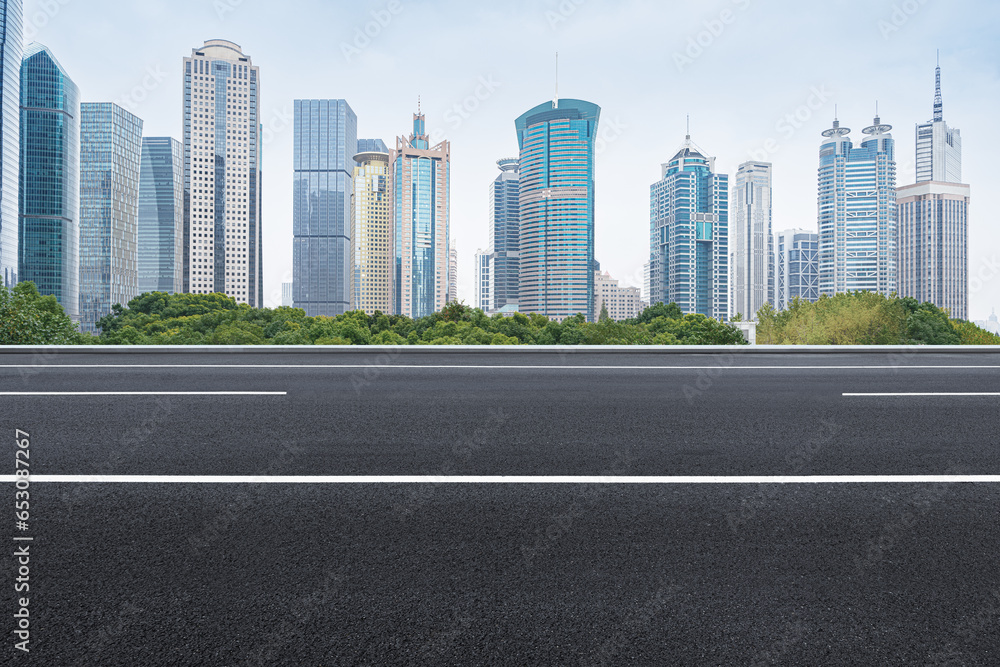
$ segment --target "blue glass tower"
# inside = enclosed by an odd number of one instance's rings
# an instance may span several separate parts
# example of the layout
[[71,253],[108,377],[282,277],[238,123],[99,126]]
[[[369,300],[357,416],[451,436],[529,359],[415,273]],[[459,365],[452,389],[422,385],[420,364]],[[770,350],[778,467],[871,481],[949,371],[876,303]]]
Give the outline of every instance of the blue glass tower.
[[819,297],[819,281],[818,252],[819,236],[814,232],[802,230],[788,230],[777,234],[775,271],[777,285],[775,308],[780,311],[788,310],[796,297],[814,303]]
[[681,150],[662,167],[662,179],[651,186],[651,235],[650,280],[651,302],[676,303],[685,314],[699,313],[720,321],[728,318],[729,280],[729,245],[728,215],[729,175],[715,173],[715,158],[705,156],[694,146],[689,135]]
[[508,305],[519,305],[520,255],[520,180],[518,159],[506,158],[498,161],[501,173],[489,187],[489,265],[488,269],[489,281],[488,292],[490,300],[489,312],[498,311]]
[[18,241],[18,212],[20,117],[20,86],[23,44],[23,15],[22,0],[0,0],[0,93],[0,283],[12,288],[18,281],[19,246]]
[[42,295],[54,295],[70,317],[77,320],[79,304],[79,220],[78,216],[79,142],[79,90],[45,45],[33,43],[25,49],[21,72],[21,115],[19,225],[19,281],[33,281]]
[[877,292],[888,296],[897,289],[897,246],[896,167],[894,145],[890,126],[883,124],[877,116],[874,124],[863,131],[868,136],[857,149],[849,139],[850,129],[841,127],[839,121],[834,121],[834,127],[822,133],[825,139],[820,148],[819,191],[819,235],[820,293],[829,295],[856,290]]
[[137,211],[141,148],[142,120],[113,103],[82,103],[81,108],[80,191],[80,303],[81,330],[96,333],[96,321],[109,313],[113,304],[126,304],[138,294],[137,271]]
[[183,187],[184,179],[183,145],[172,137],[146,137],[142,139],[138,208],[138,290],[140,294],[154,291],[174,294],[183,292],[184,207]]
[[557,100],[537,106],[519,117],[515,123],[520,151],[519,167],[520,251],[519,310],[523,313],[538,313],[559,321],[580,313],[594,321],[594,256],[595,146],[600,116],[600,107],[590,102],[570,99]]
[[356,114],[345,100],[295,100],[294,108],[293,260],[293,299],[295,307],[304,309],[309,316],[337,316],[351,309],[351,287],[353,276],[351,261],[352,234],[351,225],[351,201],[353,190],[354,157],[358,147]]

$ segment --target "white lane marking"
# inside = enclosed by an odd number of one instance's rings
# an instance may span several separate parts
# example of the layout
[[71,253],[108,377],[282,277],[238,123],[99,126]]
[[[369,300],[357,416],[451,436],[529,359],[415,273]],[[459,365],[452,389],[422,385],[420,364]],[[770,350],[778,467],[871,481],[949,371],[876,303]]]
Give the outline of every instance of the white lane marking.
[[1000,397],[1000,392],[914,392],[912,393],[844,393],[843,397]]
[[712,365],[692,366],[631,366],[557,365],[436,365],[377,363],[373,364],[302,365],[286,364],[261,365],[245,364],[125,364],[118,365],[104,364],[44,364],[0,365],[0,368],[25,369],[67,368],[72,369],[130,369],[134,368],[149,369],[195,368],[218,369],[371,369],[379,370],[400,369],[499,369],[522,370],[531,369],[550,370],[748,370],[890,370],[941,369],[945,370],[1000,369],[999,365],[932,365],[894,366],[890,365],[812,366],[731,366]]
[[[578,484],[614,485],[715,485],[732,484],[747,485],[780,484],[924,484],[967,483],[993,484],[1000,483],[1000,475],[900,475],[760,476],[416,476],[222,476],[200,475],[46,475],[30,475],[29,481],[37,483],[122,484],[309,484],[336,485],[371,484],[428,484],[483,485],[515,484],[524,485],[547,484],[563,485]],[[16,475],[2,475],[0,481],[11,483],[19,479]]]
[[49,392],[39,391],[41,392],[0,392],[0,396],[285,396],[288,392],[239,391],[198,391],[176,392],[156,392],[102,391],[80,392],[53,391]]

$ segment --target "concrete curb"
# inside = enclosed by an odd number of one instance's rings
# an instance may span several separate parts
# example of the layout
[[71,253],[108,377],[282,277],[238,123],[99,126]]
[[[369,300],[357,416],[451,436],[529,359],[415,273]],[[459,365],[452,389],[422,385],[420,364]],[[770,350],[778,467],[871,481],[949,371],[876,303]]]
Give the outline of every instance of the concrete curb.
[[747,354],[778,355],[783,354],[842,354],[897,355],[902,356],[924,354],[1000,354],[1000,346],[182,346],[80,346],[0,346],[0,354],[19,354],[43,356],[93,354],[291,354],[348,354],[429,355],[470,354],[492,355],[499,354],[547,354],[562,355],[573,354],[686,355]]

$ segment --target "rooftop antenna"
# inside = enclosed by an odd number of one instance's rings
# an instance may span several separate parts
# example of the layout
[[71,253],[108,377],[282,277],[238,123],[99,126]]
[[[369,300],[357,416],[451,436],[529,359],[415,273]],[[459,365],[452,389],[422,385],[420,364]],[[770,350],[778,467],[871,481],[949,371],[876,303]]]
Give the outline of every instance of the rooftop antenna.
[[687,122],[686,139],[689,143],[691,139],[690,130],[690,116],[688,113],[687,118]]
[[934,104],[934,121],[936,122],[943,121],[943,99],[941,89],[940,51],[938,49],[937,54],[936,81],[936,88]]
[[558,109],[559,105],[559,55],[556,51],[555,58],[555,96],[553,102],[553,108]]
[[849,135],[851,131],[850,128],[842,127],[840,126],[839,117],[839,110],[838,105],[835,105],[835,118],[833,128],[827,130],[822,133],[823,136],[829,138],[837,138]]
[[422,114],[421,113],[421,97],[422,96],[418,95],[418,115]]

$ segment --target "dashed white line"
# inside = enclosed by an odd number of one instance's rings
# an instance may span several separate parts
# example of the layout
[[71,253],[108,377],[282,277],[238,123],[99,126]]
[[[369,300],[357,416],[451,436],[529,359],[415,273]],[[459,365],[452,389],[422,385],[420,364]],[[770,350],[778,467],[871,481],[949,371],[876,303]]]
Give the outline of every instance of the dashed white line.
[[847,393],[841,394],[845,397],[1000,397],[1000,392],[912,392],[908,393]]

